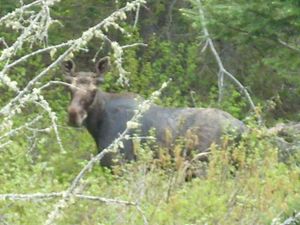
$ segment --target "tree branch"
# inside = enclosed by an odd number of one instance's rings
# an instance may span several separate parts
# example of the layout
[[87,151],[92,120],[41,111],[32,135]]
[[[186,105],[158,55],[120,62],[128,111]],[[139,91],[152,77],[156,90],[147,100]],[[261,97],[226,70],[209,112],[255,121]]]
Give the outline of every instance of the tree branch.
[[206,26],[206,21],[202,6],[201,0],[197,0],[199,13],[201,19],[201,23],[203,32],[206,39],[205,47],[201,50],[203,51],[208,47],[210,48],[216,60],[219,67],[218,79],[219,93],[219,101],[221,101],[222,97],[223,88],[224,82],[224,75],[226,75],[239,87],[241,91],[243,91],[253,111],[256,113],[257,111],[255,106],[250,95],[245,87],[240,83],[238,79],[235,78],[235,76],[226,70],[220,57],[214,45],[213,41],[210,37],[210,35]]
[[279,43],[285,47],[291,50],[297,51],[299,54],[300,50],[300,49],[293,46],[292,46],[279,38],[277,39],[278,43]]
[[298,224],[299,221],[300,223],[300,212],[299,212],[293,216],[288,218],[282,223],[279,225],[292,225],[296,224],[294,225]]
[[[17,194],[13,193],[5,194],[0,194],[0,200],[9,200],[32,201],[45,200],[49,200],[54,198],[63,197],[65,193],[63,192],[54,192],[50,193],[43,193],[23,194]],[[107,204],[118,204],[131,206],[135,206],[138,205],[134,202],[127,201],[115,199],[106,198],[97,196],[86,195],[80,194],[74,194],[74,197],[84,200],[98,201]]]

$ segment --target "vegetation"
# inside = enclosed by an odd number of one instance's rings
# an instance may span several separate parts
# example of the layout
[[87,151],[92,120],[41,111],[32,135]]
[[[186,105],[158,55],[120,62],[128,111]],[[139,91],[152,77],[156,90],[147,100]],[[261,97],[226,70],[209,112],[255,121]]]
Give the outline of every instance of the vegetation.
[[[300,122],[299,104],[300,87],[299,66],[300,62],[299,29],[300,4],[297,0],[252,1],[230,0],[174,0],[166,1],[154,0],[146,2],[136,0],[132,6],[125,1],[88,0],[84,1],[65,0],[61,1],[1,0],[0,9],[0,210],[0,224],[223,224],[300,224],[300,208],[300,131],[275,133],[271,127],[278,123]],[[249,132],[233,145],[230,135],[224,137],[224,146],[211,146],[208,163],[196,161],[188,162],[177,153],[175,159],[166,155],[154,160],[155,141],[147,144],[135,143],[139,161],[117,166],[113,172],[99,166],[98,161],[89,168],[73,190],[74,180],[97,153],[95,143],[85,129],[75,129],[67,126],[67,109],[69,97],[62,82],[62,73],[59,65],[63,58],[73,58],[80,67],[88,71],[94,69],[94,59],[108,55],[112,58],[113,66],[101,88],[113,92],[131,91],[148,98],[168,79],[173,78],[156,102],[161,105],[177,107],[217,107],[229,112],[249,125]],[[187,172],[200,167],[201,176],[185,181]],[[179,140],[173,151],[179,153],[185,148]],[[17,60],[29,54],[33,54],[17,64]],[[8,14],[21,7],[24,11]],[[256,107],[251,106],[247,93]],[[25,7],[35,1],[33,7]],[[222,61],[223,71],[217,57]],[[210,36],[204,35],[205,28]],[[217,55],[211,50],[215,47]]]

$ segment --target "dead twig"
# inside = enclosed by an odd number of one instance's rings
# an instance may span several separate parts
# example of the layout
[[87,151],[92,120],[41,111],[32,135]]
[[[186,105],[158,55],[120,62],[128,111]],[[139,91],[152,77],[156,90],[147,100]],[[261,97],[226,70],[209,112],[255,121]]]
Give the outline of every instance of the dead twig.
[[[206,21],[202,5],[201,0],[197,0],[198,5],[198,9],[201,21],[202,29],[203,32],[206,40],[206,42],[202,51],[205,51],[207,47],[209,47],[213,54],[216,60],[219,67],[218,77],[219,95],[219,102],[221,101],[223,96],[224,80],[224,75],[225,75],[231,79],[239,88],[244,94],[248,101],[252,110],[256,113],[257,113],[257,111],[254,103],[250,95],[247,90],[235,76],[226,70],[220,57],[214,45],[213,41],[210,36],[210,35],[206,26]],[[258,120],[261,121],[261,119]]]

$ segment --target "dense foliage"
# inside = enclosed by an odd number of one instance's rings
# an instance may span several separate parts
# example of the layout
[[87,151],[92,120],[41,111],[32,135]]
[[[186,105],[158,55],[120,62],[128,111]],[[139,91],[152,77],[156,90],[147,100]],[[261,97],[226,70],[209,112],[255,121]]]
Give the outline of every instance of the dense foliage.
[[[171,82],[157,103],[165,106],[184,107],[217,107],[229,112],[249,125],[251,131],[237,144],[233,145],[213,146],[208,165],[197,162],[193,166],[207,167],[202,177],[185,182],[182,174],[186,164],[182,158],[171,159],[167,156],[153,164],[153,149],[146,145],[138,145],[137,150],[140,160],[133,163],[116,167],[114,173],[97,166],[86,176],[79,189],[83,194],[137,202],[140,208],[131,205],[111,204],[83,199],[73,199],[70,207],[65,209],[57,224],[142,224],[145,216],[150,224],[272,224],[278,224],[300,211],[300,179],[299,134],[285,141],[293,145],[293,154],[282,157],[278,152],[278,137],[268,132],[267,128],[256,125],[248,101],[234,82],[225,76],[223,101],[218,102],[218,65],[209,48],[202,52],[205,44],[199,12],[199,0],[174,0],[170,1],[152,0],[140,8],[138,22],[135,27],[136,12],[130,12],[126,20],[120,23],[127,32],[123,33],[113,29],[106,31],[111,40],[125,45],[138,42],[147,44],[147,47],[139,45],[124,50],[123,65],[128,74],[129,84],[124,86],[117,82],[119,77],[116,65],[107,75],[102,89],[115,92],[129,91],[138,93],[146,98],[165,81],[172,77]],[[298,0],[274,1],[204,0],[201,6],[205,14],[205,23],[225,67],[246,87],[255,103],[265,125],[270,126],[278,122],[296,121],[300,119],[300,78],[299,74],[300,58],[299,34],[300,22],[300,5]],[[89,134],[83,129],[74,129],[67,126],[67,106],[69,97],[64,87],[58,85],[44,90],[43,94],[58,118],[58,129],[65,152],[60,148],[54,131],[47,128],[52,121],[44,111],[33,104],[26,105],[14,119],[11,131],[39,115],[43,117],[31,129],[26,128],[6,135],[8,130],[0,130],[0,194],[13,193],[40,193],[61,192],[67,188],[81,169],[97,151],[95,145]],[[95,0],[76,1],[64,0],[51,7],[51,16],[60,23],[54,23],[49,31],[47,44],[52,45],[76,38],[89,27],[98,23],[117,9],[125,5],[127,1]],[[8,200],[0,198],[0,224],[42,224],[58,199],[53,198],[31,201]],[[54,57],[63,51],[59,48],[56,52],[38,54],[10,70],[9,76],[23,87],[44,68],[52,62]],[[93,38],[82,51],[75,52],[74,61],[86,71],[95,69],[93,59],[108,55],[115,57],[109,43]],[[0,53],[20,35],[9,27],[0,25]],[[19,0],[0,0],[0,18],[21,5]],[[15,95],[0,81],[0,109]],[[57,67],[42,78],[41,84],[51,80],[62,81],[61,69]],[[25,44],[15,58],[40,48],[46,43],[43,39],[41,43]],[[183,147],[179,141],[173,152],[181,151]],[[9,145],[1,146],[3,140],[10,140]],[[6,64],[0,61],[0,69]]]

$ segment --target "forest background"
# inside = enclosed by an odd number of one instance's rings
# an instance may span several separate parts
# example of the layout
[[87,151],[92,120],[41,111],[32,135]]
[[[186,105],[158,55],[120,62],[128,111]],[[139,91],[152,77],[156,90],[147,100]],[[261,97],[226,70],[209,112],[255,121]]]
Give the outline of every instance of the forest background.
[[[71,54],[79,69],[86,71],[94,70],[95,59],[108,55],[113,59],[113,68],[106,76],[101,89],[112,92],[135,92],[147,98],[165,82],[173,78],[156,103],[161,105],[176,107],[214,107],[223,109],[246,123],[253,130],[236,146],[222,146],[212,154],[206,178],[196,179],[186,183],[179,179],[181,173],[174,170],[171,160],[166,160],[165,170],[153,165],[149,146],[140,146],[141,161],[121,166],[114,175],[97,165],[81,182],[76,193],[64,198],[63,194],[81,170],[97,152],[93,140],[85,130],[70,128],[67,124],[67,107],[70,97],[65,87],[58,82],[64,80],[58,64],[29,89],[30,93],[51,81],[58,81],[40,92],[47,104],[40,107],[29,101],[25,103],[9,117],[1,115],[0,144],[0,224],[51,224],[53,219],[59,224],[269,224],[280,224],[290,220],[295,224],[300,211],[299,146],[299,136],[288,135],[284,141],[292,144],[292,156],[281,159],[276,142],[277,138],[267,130],[279,123],[299,122],[300,118],[300,70],[300,2],[296,0],[255,1],[229,0],[168,0],[152,0],[126,12],[127,17],[117,22],[118,26],[109,26],[101,31],[110,41],[93,37]],[[37,29],[36,33],[47,31],[41,39],[33,34],[20,46],[14,45],[30,22],[26,21],[31,13],[18,14],[20,20],[0,20],[0,69],[27,54],[44,48],[80,38],[88,28],[94,26],[126,5],[127,1],[95,0],[77,1],[76,0],[54,1],[49,7],[52,20],[48,30]],[[34,55],[6,71],[10,81],[0,72],[0,105],[1,111],[17,94],[11,81],[15,81],[21,90],[65,51],[65,47]],[[0,0],[0,18],[20,7],[35,1]],[[208,36],[204,35],[203,28],[207,29],[224,67],[243,85],[244,89],[220,70],[220,66],[207,41]],[[120,46],[125,46],[121,64],[116,50]],[[11,45],[17,50],[7,58],[4,53]],[[35,13],[43,7],[42,3],[29,8]],[[238,168],[230,162],[233,154],[239,164]],[[254,110],[245,94],[245,89],[255,105]],[[64,199],[64,205],[59,207],[60,199]]]

